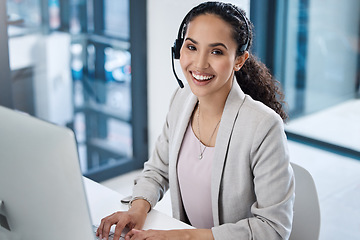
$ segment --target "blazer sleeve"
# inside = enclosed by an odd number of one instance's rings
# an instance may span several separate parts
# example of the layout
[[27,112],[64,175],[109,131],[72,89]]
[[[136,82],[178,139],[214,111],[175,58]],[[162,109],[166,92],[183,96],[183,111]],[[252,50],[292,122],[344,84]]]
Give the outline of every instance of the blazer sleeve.
[[286,138],[283,128],[283,123],[277,115],[274,118],[274,114],[270,114],[259,122],[253,135],[249,159],[253,178],[253,185],[255,196],[255,200],[251,206],[251,212],[250,216],[235,223],[225,223],[212,229],[213,234],[215,239],[240,239],[244,240],[257,239],[288,239],[291,231],[293,214],[293,209],[295,185],[293,173],[289,160]]
[[[161,200],[163,196],[169,187],[169,112],[161,133],[158,138],[155,144],[155,148],[151,156],[147,162],[145,162],[143,170],[139,177],[134,180],[134,184],[132,198],[145,198],[151,205],[151,209],[155,206],[157,202]],[[170,105],[171,110],[175,97],[179,90],[178,88],[175,92],[171,100]]]

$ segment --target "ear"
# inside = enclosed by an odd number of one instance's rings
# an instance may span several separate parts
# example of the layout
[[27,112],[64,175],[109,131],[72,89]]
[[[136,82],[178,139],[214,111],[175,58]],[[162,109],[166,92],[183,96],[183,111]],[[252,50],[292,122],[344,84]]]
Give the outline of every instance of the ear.
[[235,60],[234,71],[239,71],[249,57],[249,53],[250,52],[246,51],[240,56],[237,56]]

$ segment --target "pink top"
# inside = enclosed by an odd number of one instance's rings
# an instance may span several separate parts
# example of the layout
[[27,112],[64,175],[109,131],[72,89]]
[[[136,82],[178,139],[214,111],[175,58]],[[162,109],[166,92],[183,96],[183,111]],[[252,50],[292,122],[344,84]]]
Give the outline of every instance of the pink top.
[[[200,149],[199,148],[199,141],[192,130],[191,124],[188,125],[180,151],[177,168],[180,190],[184,207],[191,225],[197,228],[202,228],[209,229],[214,226],[213,223],[211,197],[211,177],[212,161],[215,147],[207,147],[203,154],[203,158],[199,160]],[[205,147],[201,142],[201,151]]]

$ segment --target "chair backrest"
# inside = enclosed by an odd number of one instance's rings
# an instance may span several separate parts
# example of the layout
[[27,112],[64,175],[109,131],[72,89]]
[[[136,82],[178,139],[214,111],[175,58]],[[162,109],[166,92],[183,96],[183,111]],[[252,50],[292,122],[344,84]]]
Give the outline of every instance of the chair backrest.
[[290,240],[318,240],[320,231],[320,209],[318,197],[316,188],[315,184],[311,175],[307,170],[300,166],[294,163],[290,163],[294,171],[295,179],[295,194],[294,213],[293,226],[292,231],[290,236]]

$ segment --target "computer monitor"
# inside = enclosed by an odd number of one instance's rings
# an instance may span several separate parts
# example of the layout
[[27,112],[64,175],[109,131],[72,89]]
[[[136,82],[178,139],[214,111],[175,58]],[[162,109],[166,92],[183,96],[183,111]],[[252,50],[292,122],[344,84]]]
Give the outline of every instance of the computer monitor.
[[92,226],[91,219],[78,158],[76,142],[73,132],[70,130],[0,106],[0,240],[34,239],[38,240],[47,239],[95,239]]

